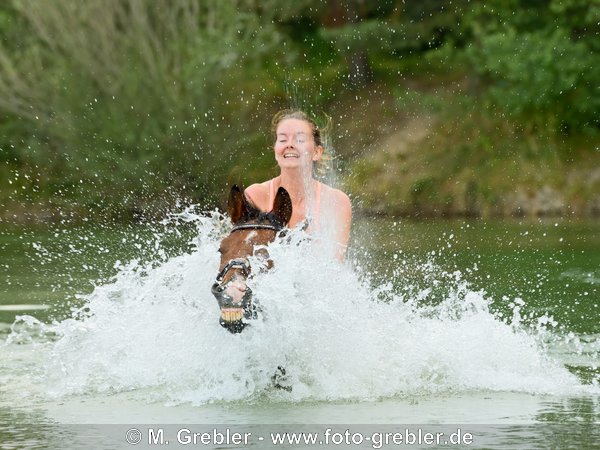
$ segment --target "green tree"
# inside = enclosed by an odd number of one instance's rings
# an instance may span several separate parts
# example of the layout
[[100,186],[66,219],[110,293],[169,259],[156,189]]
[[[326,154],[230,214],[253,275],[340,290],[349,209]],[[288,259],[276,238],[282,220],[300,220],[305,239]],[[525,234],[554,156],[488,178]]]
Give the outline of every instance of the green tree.
[[597,37],[600,30],[600,2],[596,0],[590,2],[579,0],[543,0],[532,2],[517,0],[503,1],[476,2],[463,21],[465,27],[471,38],[464,48],[464,55],[472,71],[478,76],[482,94],[490,104],[541,131],[578,133],[582,131],[597,131],[600,125],[600,95],[596,87],[600,84],[600,50]]
[[14,0],[10,18],[19,22],[19,34],[5,35],[0,50],[0,109],[10,124],[19,124],[18,129],[11,129],[10,145],[27,164],[39,168],[49,195],[64,198],[64,204],[72,203],[75,197],[84,198],[81,207],[101,213],[111,204],[118,204],[130,211],[142,210],[165,197],[184,192],[206,203],[223,183],[232,166],[244,156],[245,143],[256,141],[258,132],[251,127],[256,95],[273,88],[260,77],[268,61],[285,61],[294,51],[282,51],[282,37],[271,20],[260,18],[252,1],[201,2],[196,0],[179,0],[171,2],[149,2],[141,0],[64,0],[53,2]]

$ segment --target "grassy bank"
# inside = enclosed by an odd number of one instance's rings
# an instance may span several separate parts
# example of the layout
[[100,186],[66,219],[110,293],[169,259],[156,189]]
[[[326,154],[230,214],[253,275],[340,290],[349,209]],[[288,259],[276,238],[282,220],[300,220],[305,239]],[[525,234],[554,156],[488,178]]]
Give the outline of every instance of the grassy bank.
[[506,217],[511,216],[572,216],[591,217],[600,215],[600,139],[596,136],[558,134],[538,128],[521,125],[518,120],[505,117],[502,112],[477,104],[465,91],[465,83],[458,81],[427,86],[407,81],[387,91],[387,101],[377,100],[377,105],[356,105],[362,119],[348,126],[358,135],[372,137],[353,146],[351,137],[341,143],[348,161],[343,178],[346,189],[353,194],[360,210],[364,213],[423,217],[442,216]]
[[[336,156],[337,181],[350,193],[358,214],[421,217],[444,216],[502,217],[515,216],[569,216],[592,217],[600,215],[600,139],[596,136],[576,136],[558,135],[527,127],[475,102],[465,91],[465,81],[458,79],[447,79],[426,85],[418,81],[400,77],[395,80],[380,80],[359,90],[340,90],[331,96],[324,108],[334,121],[332,141]],[[135,172],[139,178],[130,180],[129,196],[124,188],[86,179],[80,183],[66,182],[60,186],[46,184],[44,173],[33,167],[16,169],[6,165],[1,167],[2,220],[10,222],[82,221],[93,220],[135,220],[162,216],[182,203],[198,203],[207,209],[222,205],[226,190],[231,183],[248,184],[276,174],[276,167],[271,161],[268,125],[270,112],[284,106],[285,99],[272,100],[274,107],[261,110],[253,120],[251,139],[241,144],[231,137],[232,145],[244,146],[237,158],[229,160],[221,178],[215,180],[211,192],[193,182],[200,167],[190,167],[190,186],[170,185],[168,179],[154,179],[148,171]],[[65,175],[66,180],[77,179],[77,172]],[[111,179],[101,172],[98,180]]]

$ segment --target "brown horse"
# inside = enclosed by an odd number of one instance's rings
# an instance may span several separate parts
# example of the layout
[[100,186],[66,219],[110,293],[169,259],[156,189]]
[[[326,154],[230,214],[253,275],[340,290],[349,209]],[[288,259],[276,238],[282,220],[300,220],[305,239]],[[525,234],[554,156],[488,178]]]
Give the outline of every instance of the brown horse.
[[220,309],[220,324],[233,333],[240,333],[248,324],[242,320],[256,318],[258,308],[252,302],[252,293],[245,283],[251,272],[248,256],[258,256],[265,259],[266,267],[270,268],[272,264],[265,249],[261,247],[255,251],[255,246],[264,246],[273,241],[284,229],[292,215],[292,204],[289,194],[285,189],[280,187],[275,198],[272,211],[266,213],[260,211],[247,201],[242,190],[235,184],[231,189],[228,201],[228,212],[234,226],[229,235],[221,241],[219,251],[221,255],[219,272],[212,287],[212,292],[218,302]]

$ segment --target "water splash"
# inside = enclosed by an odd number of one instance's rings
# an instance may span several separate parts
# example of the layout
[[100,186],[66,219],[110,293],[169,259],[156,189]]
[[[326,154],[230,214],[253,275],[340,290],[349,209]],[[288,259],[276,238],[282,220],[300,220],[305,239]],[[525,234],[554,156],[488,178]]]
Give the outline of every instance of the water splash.
[[[29,316],[19,316],[4,346],[35,346],[36,360],[29,360],[29,369],[16,371],[30,380],[28,389],[48,397],[138,390],[146,400],[173,404],[235,401],[369,400],[387,397],[476,390],[554,393],[598,392],[597,381],[584,386],[547,348],[554,339],[548,318],[541,317],[536,328],[521,325],[519,299],[515,301],[512,318],[501,318],[490,309],[490,302],[484,291],[474,291],[460,272],[443,272],[432,260],[418,264],[419,276],[427,279],[428,288],[399,291],[390,283],[375,283],[367,270],[330,261],[299,229],[268,247],[276,266],[267,273],[259,273],[248,282],[263,309],[262,316],[240,335],[231,335],[219,326],[217,305],[209,290],[218,264],[217,245],[230,225],[220,213],[199,216],[189,210],[170,219],[175,222],[195,222],[198,231],[190,245],[190,253],[144,263],[136,261],[117,265],[118,273],[107,283],[97,286],[70,318],[46,325]],[[271,379],[278,365],[285,368],[291,392],[275,389]],[[407,276],[399,268],[395,276]]]

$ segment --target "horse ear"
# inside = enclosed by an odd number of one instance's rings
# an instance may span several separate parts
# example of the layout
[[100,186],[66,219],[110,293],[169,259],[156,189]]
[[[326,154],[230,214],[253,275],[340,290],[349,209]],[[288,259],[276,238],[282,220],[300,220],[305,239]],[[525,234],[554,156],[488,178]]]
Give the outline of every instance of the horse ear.
[[276,215],[283,225],[286,225],[289,221],[291,217],[292,213],[292,202],[290,197],[288,193],[285,188],[279,187],[276,195],[274,200],[272,213]]
[[242,189],[236,185],[233,185],[230,191],[228,202],[228,212],[231,219],[234,224],[240,221],[247,213],[246,203]]

